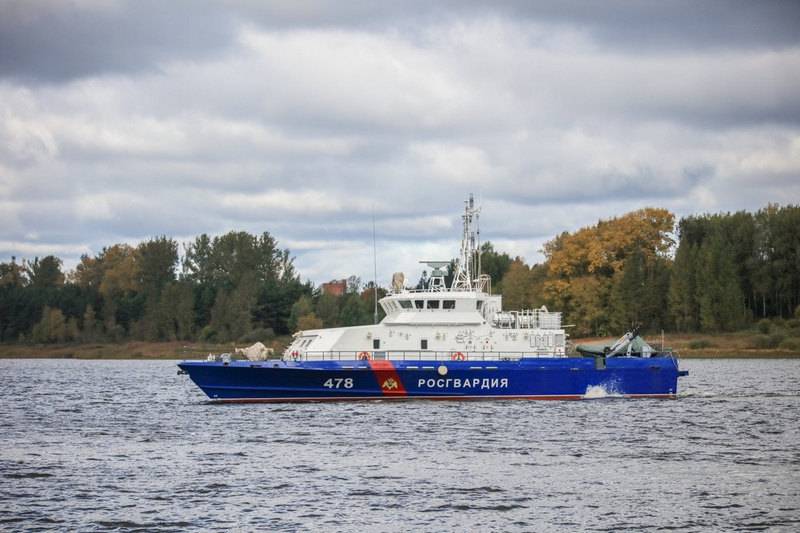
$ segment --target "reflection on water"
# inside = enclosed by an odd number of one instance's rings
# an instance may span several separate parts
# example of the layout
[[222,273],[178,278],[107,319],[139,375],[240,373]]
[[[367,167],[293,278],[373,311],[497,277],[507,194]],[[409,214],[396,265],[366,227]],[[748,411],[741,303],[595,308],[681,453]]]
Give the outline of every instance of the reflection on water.
[[691,375],[681,380],[679,400],[618,400],[579,402],[490,401],[484,402],[398,402],[261,405],[210,405],[185,376],[177,376],[174,362],[156,361],[1,360],[0,369],[0,529],[51,530],[178,531],[194,528],[224,531],[320,529],[350,531],[421,530],[658,530],[760,529],[797,531],[800,527],[800,360],[683,360]]

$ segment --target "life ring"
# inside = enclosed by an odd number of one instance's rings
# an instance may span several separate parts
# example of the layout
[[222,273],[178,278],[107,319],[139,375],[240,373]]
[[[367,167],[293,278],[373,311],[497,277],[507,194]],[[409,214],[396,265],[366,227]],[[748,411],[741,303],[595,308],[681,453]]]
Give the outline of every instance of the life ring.
[[372,359],[372,355],[369,352],[363,351],[358,354],[358,359],[361,360],[368,360]]
[[294,351],[292,351],[291,356],[292,360],[296,361],[299,360],[300,356],[299,352],[296,350]]
[[466,360],[466,356],[461,352],[456,352],[451,355],[451,360],[456,361],[462,361]]

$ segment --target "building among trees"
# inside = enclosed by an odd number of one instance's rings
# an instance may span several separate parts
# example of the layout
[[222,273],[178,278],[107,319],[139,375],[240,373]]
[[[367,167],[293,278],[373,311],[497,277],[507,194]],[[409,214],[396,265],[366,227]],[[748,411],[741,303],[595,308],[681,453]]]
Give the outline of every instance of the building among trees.
[[323,294],[328,294],[334,296],[340,296],[344,295],[347,290],[347,282],[346,278],[341,280],[333,280],[329,282],[321,284],[321,289]]

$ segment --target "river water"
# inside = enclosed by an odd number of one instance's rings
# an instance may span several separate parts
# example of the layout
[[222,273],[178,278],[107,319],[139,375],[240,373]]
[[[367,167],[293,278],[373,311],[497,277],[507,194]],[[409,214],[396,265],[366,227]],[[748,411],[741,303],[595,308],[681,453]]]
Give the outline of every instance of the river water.
[[682,360],[691,376],[681,379],[679,400],[602,399],[576,402],[487,401],[483,402],[398,402],[261,405],[213,405],[168,361],[0,360],[0,530],[115,531],[250,531],[254,530],[377,531],[491,531],[800,530],[800,360]]

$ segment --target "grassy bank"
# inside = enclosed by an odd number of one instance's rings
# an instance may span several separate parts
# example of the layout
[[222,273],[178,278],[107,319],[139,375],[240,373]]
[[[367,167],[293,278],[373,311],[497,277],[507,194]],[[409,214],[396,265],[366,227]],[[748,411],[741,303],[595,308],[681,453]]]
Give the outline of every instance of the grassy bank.
[[[219,344],[183,342],[179,341],[169,342],[154,342],[133,341],[124,343],[46,344],[35,345],[25,344],[0,344],[0,358],[63,358],[86,359],[200,359],[204,358],[210,353],[232,352],[235,347],[243,347],[243,344]],[[275,340],[276,355],[280,350],[276,349],[287,344],[290,337]],[[264,343],[271,347],[272,343]]]
[[[149,342],[133,341],[122,343],[53,344],[32,345],[28,344],[0,344],[0,358],[64,358],[87,359],[203,359],[210,353],[233,352],[234,344],[219,344],[180,342]],[[794,349],[784,347],[788,343],[783,343],[777,347],[757,347],[763,343],[763,335],[749,331],[724,334],[666,334],[664,345],[678,351],[682,357],[693,358],[775,358],[800,357],[800,348]],[[287,336],[279,338],[268,344],[274,348],[277,356],[292,338]],[[599,338],[571,339],[574,344],[597,342],[615,339]],[[660,347],[660,336],[648,336],[647,341],[656,348]]]
[[[677,351],[681,357],[690,358],[791,358],[800,357],[800,345],[793,347],[787,347],[788,343],[772,347],[769,342],[764,342],[763,335],[749,331],[721,334],[664,334],[664,346]],[[616,339],[598,338],[571,339],[574,344],[602,342]],[[661,347],[661,335],[644,336],[650,344],[657,349]]]

